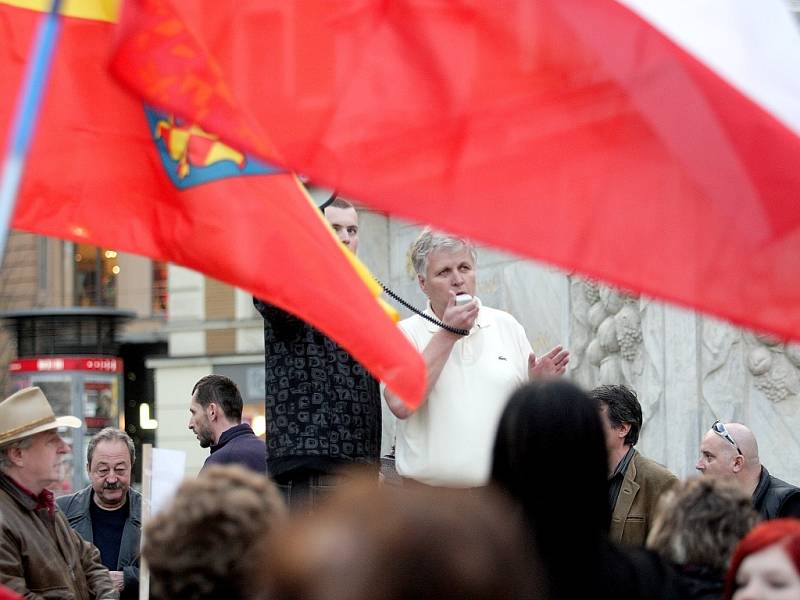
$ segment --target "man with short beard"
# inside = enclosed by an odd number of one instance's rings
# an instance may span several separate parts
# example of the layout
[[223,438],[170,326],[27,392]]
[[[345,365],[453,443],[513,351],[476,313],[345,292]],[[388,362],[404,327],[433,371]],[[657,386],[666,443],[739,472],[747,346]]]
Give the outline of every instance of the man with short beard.
[[195,433],[201,447],[210,449],[210,454],[204,463],[203,470],[212,464],[239,464],[259,473],[266,474],[266,443],[256,436],[249,424],[241,422],[243,400],[236,384],[227,377],[219,375],[206,375],[194,385],[189,412],[191,416],[187,427]]
[[65,515],[71,527],[86,540],[94,544],[100,551],[102,563],[108,568],[115,587],[120,593],[122,598],[139,598],[139,546],[141,522],[141,494],[129,488],[135,453],[133,441],[125,432],[112,428],[105,428],[90,439],[87,450],[87,470],[92,484],[77,492],[57,499],[57,505]]

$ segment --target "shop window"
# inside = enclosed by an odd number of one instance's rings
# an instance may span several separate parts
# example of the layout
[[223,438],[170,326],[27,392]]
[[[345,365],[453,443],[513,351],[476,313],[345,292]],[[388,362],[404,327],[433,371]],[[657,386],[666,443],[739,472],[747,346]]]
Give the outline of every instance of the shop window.
[[74,252],[74,276],[75,306],[116,306],[117,294],[117,280],[120,270],[117,259],[117,252],[109,249],[103,249],[87,244],[76,244]]

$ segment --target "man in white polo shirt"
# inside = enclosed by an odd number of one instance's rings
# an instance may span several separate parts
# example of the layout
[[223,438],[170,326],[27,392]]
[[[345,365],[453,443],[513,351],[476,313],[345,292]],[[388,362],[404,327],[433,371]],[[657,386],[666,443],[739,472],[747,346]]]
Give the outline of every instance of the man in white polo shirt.
[[[522,326],[508,313],[482,305],[474,296],[476,252],[470,242],[425,229],[411,247],[411,257],[420,287],[430,301],[425,314],[451,327],[469,332],[465,336],[445,329],[416,315],[400,322],[401,328],[425,359],[428,373],[428,387],[426,397],[418,409],[412,411],[387,388],[383,391],[388,407],[398,418],[396,437],[396,469],[401,476],[429,485],[456,487],[475,487],[485,485],[489,476],[491,453],[496,427],[505,404],[513,390],[530,378],[563,374],[569,358],[568,352],[558,346],[539,359],[533,353]],[[472,298],[456,302],[456,296],[465,293]]]

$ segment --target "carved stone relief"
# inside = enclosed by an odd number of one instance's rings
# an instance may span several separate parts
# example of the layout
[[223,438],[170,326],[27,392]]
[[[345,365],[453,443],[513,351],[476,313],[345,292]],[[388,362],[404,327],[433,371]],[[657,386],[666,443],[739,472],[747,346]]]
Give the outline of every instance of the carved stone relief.
[[701,391],[698,401],[698,417],[700,429],[705,429],[716,419],[741,421],[746,419],[751,381],[745,365],[746,349],[743,345],[741,330],[730,324],[711,317],[705,316],[698,319],[700,350],[698,370],[701,386]]
[[632,386],[643,370],[642,349],[642,329],[639,297],[594,281],[573,277],[571,283],[571,295],[573,324],[571,341],[574,365],[572,369],[577,380],[587,387],[610,383],[626,383]]
[[800,347],[796,344],[784,343],[769,336],[749,333],[744,336],[748,344],[747,367],[752,376],[755,387],[764,394],[766,398],[775,403],[782,402],[790,398],[796,398],[800,393]]

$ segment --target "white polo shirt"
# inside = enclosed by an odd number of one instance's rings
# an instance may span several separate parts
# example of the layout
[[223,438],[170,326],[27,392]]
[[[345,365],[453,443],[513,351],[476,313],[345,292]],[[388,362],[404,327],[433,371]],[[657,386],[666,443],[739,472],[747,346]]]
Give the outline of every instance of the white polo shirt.
[[[455,487],[471,487],[487,485],[490,473],[491,455],[497,426],[506,402],[517,387],[528,380],[528,357],[532,349],[521,324],[508,313],[481,305],[475,325],[469,335],[456,342],[436,384],[423,406],[407,419],[397,420],[396,441],[396,468],[400,475],[431,485]],[[422,352],[432,337],[441,328],[415,315],[400,322],[399,326],[417,349]],[[429,306],[426,313],[433,315]]]

